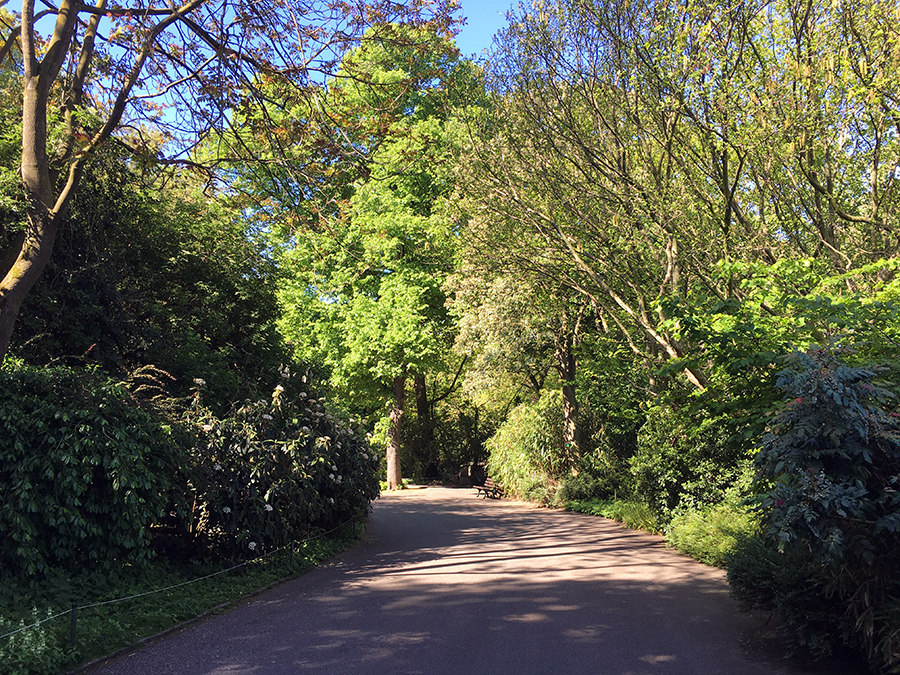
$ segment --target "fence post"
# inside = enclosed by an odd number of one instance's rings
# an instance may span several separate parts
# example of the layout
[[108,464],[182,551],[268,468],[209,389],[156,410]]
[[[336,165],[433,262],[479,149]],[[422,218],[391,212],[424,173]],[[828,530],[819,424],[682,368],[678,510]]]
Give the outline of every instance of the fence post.
[[76,638],[77,614],[77,604],[74,602],[72,602],[71,614],[70,631],[70,640],[69,642],[70,646],[74,646]]

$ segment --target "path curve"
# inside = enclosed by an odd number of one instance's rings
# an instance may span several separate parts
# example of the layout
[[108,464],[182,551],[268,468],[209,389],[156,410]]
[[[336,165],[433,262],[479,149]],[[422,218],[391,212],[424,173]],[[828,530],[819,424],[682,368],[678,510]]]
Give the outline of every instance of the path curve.
[[330,563],[232,609],[89,670],[90,675],[388,675],[531,675],[855,675],[849,664],[825,663],[810,669],[784,660],[770,642],[773,632],[763,618],[741,615],[729,596],[724,574],[665,548],[662,538],[626,529],[604,518],[540,509],[519,502],[478,500],[470,489],[429,488],[385,495],[376,502],[371,523],[363,540]]

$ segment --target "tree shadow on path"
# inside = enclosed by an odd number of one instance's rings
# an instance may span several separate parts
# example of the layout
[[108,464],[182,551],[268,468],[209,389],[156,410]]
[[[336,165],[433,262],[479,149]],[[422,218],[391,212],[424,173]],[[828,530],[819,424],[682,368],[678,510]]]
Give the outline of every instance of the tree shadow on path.
[[763,617],[743,616],[729,596],[723,573],[665,548],[662,538],[624,529],[612,521],[585,515],[537,509],[521,503],[479,500],[470,491],[439,488],[386,495],[377,502],[365,539],[331,563],[226,613],[162,640],[95,671],[101,673],[232,674],[236,673],[385,674],[539,674],[636,675],[640,674],[759,675],[806,673],[852,675],[866,671],[855,664],[833,662],[808,665],[782,659]]

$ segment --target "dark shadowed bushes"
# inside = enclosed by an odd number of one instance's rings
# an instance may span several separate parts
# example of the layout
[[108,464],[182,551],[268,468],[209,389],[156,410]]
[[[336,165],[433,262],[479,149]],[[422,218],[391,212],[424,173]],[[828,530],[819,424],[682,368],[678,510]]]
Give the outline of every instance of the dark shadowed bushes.
[[194,455],[192,494],[192,532],[197,544],[225,555],[253,555],[304,537],[313,529],[327,529],[366,515],[371,501],[378,496],[378,458],[369,446],[363,429],[342,423],[326,408],[324,398],[318,399],[286,383],[276,386],[270,398],[247,401],[221,420],[201,409],[194,414],[200,433]]
[[728,489],[734,485],[745,471],[750,460],[748,451],[733,441],[733,434],[728,416],[716,416],[703,409],[691,410],[688,406],[671,403],[654,406],[648,411],[647,420],[639,433],[639,451],[629,460],[636,495],[648,503],[662,523],[667,523],[677,512],[689,509],[702,509],[722,502]]

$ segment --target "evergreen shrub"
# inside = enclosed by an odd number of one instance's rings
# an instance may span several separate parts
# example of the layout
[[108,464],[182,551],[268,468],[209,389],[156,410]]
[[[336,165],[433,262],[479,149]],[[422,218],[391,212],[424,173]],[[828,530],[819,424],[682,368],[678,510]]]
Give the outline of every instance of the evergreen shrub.
[[676,513],[702,509],[721,503],[725,498],[727,491],[739,481],[751,460],[749,454],[742,444],[734,441],[729,416],[723,415],[717,416],[704,409],[694,410],[687,406],[672,402],[654,406],[648,413],[646,422],[639,432],[638,452],[629,461],[636,497],[649,505],[663,525],[667,524]]
[[0,370],[0,566],[4,576],[33,577],[54,568],[107,568],[126,561],[142,561],[151,555],[151,526],[164,514],[172,498],[186,457],[172,439],[171,430],[147,414],[118,385],[90,370],[65,368],[35,368],[7,360]]
[[[768,557],[760,557],[779,579],[799,565],[807,584],[773,583],[768,601],[780,610],[799,640],[826,652],[835,633],[827,625],[842,627],[841,641],[860,645],[880,670],[900,667],[900,575],[900,440],[896,413],[887,414],[883,408],[894,400],[887,390],[872,383],[882,374],[876,367],[849,367],[843,360],[849,350],[834,346],[793,353],[777,381],[787,400],[772,422],[757,459],[761,483],[766,482],[758,505],[766,527]],[[812,621],[793,621],[797,608],[825,607],[837,613],[838,620],[826,622],[820,631]],[[739,575],[732,582],[738,595],[759,592],[746,586],[759,582]]]
[[219,554],[252,556],[304,537],[312,529],[328,529],[365,515],[379,492],[379,459],[367,442],[365,431],[355,424],[344,425],[326,408],[324,398],[318,399],[304,391],[288,393],[288,382],[277,386],[269,399],[248,400],[220,420],[199,406],[194,415],[200,436],[194,453],[191,531],[199,544]]

